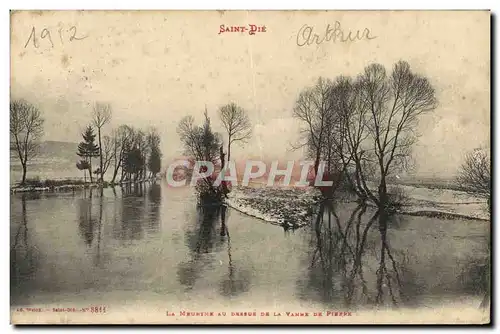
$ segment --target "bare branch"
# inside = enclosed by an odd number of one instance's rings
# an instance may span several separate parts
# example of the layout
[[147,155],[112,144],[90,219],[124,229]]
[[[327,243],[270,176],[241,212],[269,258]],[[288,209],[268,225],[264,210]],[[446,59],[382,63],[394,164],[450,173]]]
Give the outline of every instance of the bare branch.
[[93,111],[92,118],[94,126],[99,129],[103,127],[104,125],[109,123],[111,120],[111,107],[109,104],[105,103],[96,102],[93,107]]

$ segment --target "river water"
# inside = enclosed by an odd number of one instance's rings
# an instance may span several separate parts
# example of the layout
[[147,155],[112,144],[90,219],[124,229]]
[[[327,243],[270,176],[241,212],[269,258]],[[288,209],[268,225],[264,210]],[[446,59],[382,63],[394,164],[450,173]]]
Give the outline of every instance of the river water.
[[191,188],[170,188],[160,182],[149,186],[126,189],[104,189],[101,195],[99,190],[64,193],[16,194],[11,196],[10,246],[11,250],[11,306],[91,304],[106,305],[111,308],[117,305],[156,305],[167,310],[183,305],[202,310],[215,305],[239,305],[251,310],[266,304],[271,310],[292,302],[302,306],[319,305],[327,309],[333,308],[351,310],[379,307],[428,307],[452,301],[473,299],[478,306],[488,288],[489,222],[409,216],[394,216],[388,222],[387,233],[380,230],[372,209],[358,206],[354,203],[334,203],[323,208],[324,216],[307,227],[291,232],[231,209],[210,208],[198,209]]

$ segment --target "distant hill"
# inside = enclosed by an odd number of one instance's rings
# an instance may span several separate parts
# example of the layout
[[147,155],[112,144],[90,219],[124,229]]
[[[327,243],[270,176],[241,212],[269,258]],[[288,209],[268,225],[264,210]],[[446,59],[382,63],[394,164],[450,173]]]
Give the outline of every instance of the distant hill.
[[53,156],[58,155],[56,156],[67,157],[73,156],[74,159],[76,159],[76,154],[78,143],[67,142],[59,141],[43,141],[40,146],[40,155]]
[[[36,156],[32,163],[37,164],[48,164],[53,163],[58,164],[69,164],[74,165],[78,158],[76,154],[78,144],[76,143],[57,141],[45,141],[40,143],[40,147]],[[17,152],[11,150],[10,154],[11,160],[11,165],[18,165],[19,161],[17,157]]]
[[[83,177],[83,175],[75,166],[78,159],[76,153],[78,144],[76,143],[57,141],[45,141],[40,144],[37,156],[29,162],[27,178],[37,177],[44,179],[57,179]],[[10,173],[11,183],[17,181],[21,178],[22,170],[20,162],[15,151],[10,151]]]

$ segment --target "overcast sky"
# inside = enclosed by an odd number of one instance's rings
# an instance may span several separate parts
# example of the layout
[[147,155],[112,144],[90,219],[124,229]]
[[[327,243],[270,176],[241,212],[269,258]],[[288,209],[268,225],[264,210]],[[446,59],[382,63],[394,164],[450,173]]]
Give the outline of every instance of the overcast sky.
[[[490,133],[490,21],[489,12],[288,12],[59,12],[39,13],[19,12],[12,15],[11,54],[11,97],[26,99],[40,107],[45,117],[45,140],[80,142],[82,129],[90,121],[91,105],[96,101],[109,102],[113,109],[113,120],[107,131],[121,123],[141,127],[156,126],[162,135],[163,151],[167,160],[180,154],[181,148],[176,131],[177,122],[185,115],[190,114],[201,120],[206,105],[215,128],[221,129],[215,113],[220,105],[233,101],[247,109],[254,127],[254,137],[244,148],[235,146],[231,153],[234,160],[262,156],[266,159],[300,158],[300,152],[289,152],[290,144],[297,140],[298,126],[291,116],[294,103],[301,89],[312,84],[320,76],[332,78],[338,75],[356,75],[372,62],[378,62],[389,68],[400,59],[408,61],[413,70],[428,77],[436,89],[439,105],[433,114],[422,118],[419,128],[421,138],[414,151],[417,176],[444,177],[454,174],[465,152],[476,147],[488,144]],[[297,34],[306,23],[319,35],[324,34],[328,22],[333,26],[337,20],[345,32],[369,29],[374,39],[343,43],[326,41],[318,45],[297,46]],[[266,25],[266,31],[252,36],[247,33],[219,33],[221,25]],[[33,43],[33,26],[35,30],[37,49]],[[81,39],[69,41],[72,34]]]

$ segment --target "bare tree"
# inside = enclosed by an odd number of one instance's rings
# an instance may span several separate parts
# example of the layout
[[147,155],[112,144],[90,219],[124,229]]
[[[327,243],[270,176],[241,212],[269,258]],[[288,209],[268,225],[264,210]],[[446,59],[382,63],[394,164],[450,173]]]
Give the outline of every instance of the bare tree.
[[313,87],[309,87],[303,90],[296,101],[293,112],[293,116],[305,124],[301,131],[302,143],[294,148],[306,146],[311,157],[315,159],[314,170],[317,175],[319,165],[327,136],[328,131],[327,126],[331,117],[332,108],[330,96],[332,81],[320,77],[317,82]]
[[36,156],[39,145],[39,141],[43,134],[43,126],[44,120],[39,109],[24,100],[15,100],[10,102],[10,132],[11,150],[16,151],[23,169],[21,184],[24,184],[26,180],[27,166],[29,161]]
[[377,203],[380,208],[385,208],[387,204],[387,184],[386,179],[391,172],[406,169],[411,155],[411,149],[417,138],[416,127],[419,116],[436,108],[437,102],[434,89],[428,79],[412,72],[408,63],[400,61],[394,65],[391,75],[387,77],[385,68],[377,63],[366,67],[360,78],[362,100],[367,102],[362,107],[368,109],[366,126],[370,134],[370,141],[373,147],[373,151],[377,166],[377,171],[379,179],[378,196],[374,196],[369,190],[365,189],[371,198]]
[[466,154],[464,161],[460,167],[457,178],[457,182],[467,191],[478,195],[487,198],[489,210],[491,208],[491,202],[490,198],[491,188],[491,176],[490,172],[491,162],[488,151],[482,148],[478,148]]
[[366,183],[366,178],[373,175],[371,165],[370,152],[363,149],[364,144],[368,136],[366,129],[366,118],[367,108],[363,107],[365,102],[361,99],[360,91],[361,87],[359,80],[354,81],[348,77],[340,76],[336,80],[331,92],[331,96],[333,108],[337,116],[335,125],[332,130],[335,134],[333,137],[333,143],[335,151],[339,158],[344,178],[352,190],[362,199],[366,199],[367,195],[364,189],[367,188]]
[[98,102],[94,104],[92,117],[94,126],[97,128],[98,132],[99,151],[100,161],[100,179],[101,183],[103,182],[104,160],[102,146],[102,137],[101,133],[102,127],[110,122],[111,118],[111,106],[108,104]]
[[220,150],[221,142],[220,135],[217,133],[212,131],[209,118],[205,111],[205,123],[201,126],[194,125],[194,118],[191,116],[186,116],[182,118],[178,126],[177,131],[184,146],[185,154],[199,161],[209,161],[215,164],[219,162],[220,158]]
[[[345,178],[359,197],[363,199],[370,199],[384,211],[388,203],[387,184],[387,177],[399,170],[408,170],[411,156],[411,149],[418,136],[415,130],[419,116],[436,108],[437,104],[434,89],[426,78],[412,72],[408,63],[399,61],[388,76],[383,65],[375,64],[367,66],[362,74],[353,79],[342,76],[333,81],[320,78],[316,85],[301,92],[294,108],[294,116],[305,125],[301,130],[302,139],[310,154],[315,160],[315,171],[317,175],[319,161],[326,159],[329,173],[341,169]],[[369,188],[367,180],[378,180],[378,191]]]
[[128,147],[131,147],[131,142],[132,138],[133,130],[132,128],[126,125],[122,125],[113,131],[112,134],[113,147],[111,159],[113,163],[113,174],[111,183],[115,183],[118,172],[122,167],[125,154]]
[[116,143],[112,137],[110,136],[105,135],[103,138],[103,147],[102,151],[103,157],[103,164],[102,175],[106,174],[107,171],[112,162],[115,149],[115,147],[114,147]]
[[202,147],[200,139],[198,141],[199,135],[199,128],[195,125],[194,116],[189,115],[182,118],[178,125],[177,130],[181,141],[183,142],[185,153],[191,157],[201,160],[203,159]]
[[136,131],[135,130],[134,147],[138,149],[141,155],[141,160],[143,163],[141,167],[141,169],[139,173],[140,180],[141,180],[145,179],[147,166],[146,161],[148,146],[146,135],[144,131],[140,129]]
[[230,161],[231,147],[232,142],[241,142],[243,143],[250,139],[252,132],[252,127],[247,113],[245,110],[234,103],[229,103],[219,109],[219,116],[223,125],[226,130],[228,136],[227,153],[227,160]]
[[161,161],[162,155],[160,147],[160,143],[161,141],[159,133],[155,127],[148,128],[146,139],[149,153],[148,155],[147,166],[150,172],[150,178],[156,178],[156,175],[160,172],[161,168]]
[[[191,116],[185,116],[180,122],[178,126],[177,131],[183,144],[185,150],[185,154],[196,161],[208,161],[216,165],[222,165],[221,147],[222,142],[219,133],[213,131],[211,127],[210,118],[205,110],[205,119],[203,125],[199,126],[194,124],[194,118]],[[207,197],[214,199],[221,199],[223,195],[221,186],[214,186],[214,179],[210,177],[205,177],[200,184],[196,185],[200,196],[200,200]]]

